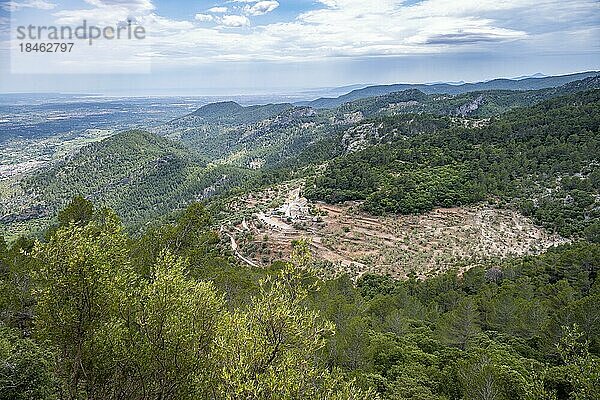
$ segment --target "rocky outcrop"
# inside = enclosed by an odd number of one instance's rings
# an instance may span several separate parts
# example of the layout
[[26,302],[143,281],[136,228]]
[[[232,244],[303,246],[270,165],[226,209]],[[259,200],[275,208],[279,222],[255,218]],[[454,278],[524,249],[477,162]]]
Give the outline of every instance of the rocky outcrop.
[[359,151],[369,146],[370,143],[377,142],[381,139],[379,132],[379,129],[383,128],[382,124],[376,125],[373,123],[365,123],[347,130],[342,137],[342,144],[348,153]]
[[459,116],[465,117],[478,109],[482,105],[484,101],[484,96],[480,94],[477,98],[470,102],[462,105],[455,110],[455,114]]

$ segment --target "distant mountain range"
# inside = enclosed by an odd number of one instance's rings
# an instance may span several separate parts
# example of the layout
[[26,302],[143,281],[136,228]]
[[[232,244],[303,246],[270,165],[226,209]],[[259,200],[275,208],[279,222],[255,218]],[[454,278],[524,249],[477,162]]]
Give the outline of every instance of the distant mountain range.
[[547,77],[547,75],[540,73],[536,73],[532,75],[526,75],[518,77],[512,78],[510,79],[514,80],[521,80],[531,78],[543,78]]
[[375,96],[380,96],[395,92],[413,89],[416,89],[426,94],[444,94],[455,95],[470,92],[488,90],[534,90],[543,89],[561,86],[571,82],[600,75],[599,70],[559,76],[540,77],[537,74],[531,77],[508,79],[495,79],[490,81],[474,83],[466,83],[457,85],[452,83],[428,84],[404,84],[382,85],[371,86],[364,88],[352,91],[344,95],[334,98],[320,98],[312,101],[296,103],[302,105],[317,108],[334,108],[352,101]]
[[152,131],[157,134],[180,142],[195,151],[210,162],[229,163],[237,166],[254,168],[274,165],[286,159],[295,157],[307,144],[331,136],[334,131],[343,131],[364,120],[408,114],[430,114],[466,118],[487,118],[504,113],[514,108],[530,106],[551,98],[600,87],[600,76],[593,76],[557,87],[535,90],[486,90],[455,94],[428,94],[416,89],[405,90],[354,100],[331,109],[325,108],[320,109],[307,106],[295,106],[287,103],[246,106],[233,102],[223,102],[208,104],[185,116],[174,120]]

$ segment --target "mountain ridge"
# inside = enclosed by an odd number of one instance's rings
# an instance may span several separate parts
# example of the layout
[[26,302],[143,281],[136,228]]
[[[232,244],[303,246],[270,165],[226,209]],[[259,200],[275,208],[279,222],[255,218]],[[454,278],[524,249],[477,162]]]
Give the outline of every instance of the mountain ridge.
[[226,101],[224,102],[210,103],[199,108],[186,116],[178,119],[179,120],[188,117],[196,117],[200,119],[200,122],[211,123],[219,123],[231,125],[254,123],[266,118],[272,117],[294,107],[291,103],[273,103],[258,105],[243,106],[233,101]]
[[146,131],[134,130],[123,132],[85,147],[75,154],[69,156],[50,169],[27,176],[19,183],[20,189],[15,196],[4,196],[0,210],[0,221],[5,224],[51,218],[76,195],[81,195],[102,205],[114,208],[130,227],[137,227],[148,222],[158,215],[165,215],[193,201],[209,197],[233,181],[239,184],[238,178],[243,172],[228,166],[211,166],[193,151],[182,144]]
[[482,90],[531,90],[542,89],[561,86],[570,82],[600,75],[600,71],[589,71],[587,72],[555,76],[541,77],[532,77],[521,79],[515,79],[499,78],[488,81],[455,85],[449,83],[433,84],[403,84],[379,85],[371,86],[361,89],[352,91],[344,95],[334,98],[320,98],[312,101],[295,103],[298,105],[310,106],[316,108],[334,108],[351,101],[369,97],[378,96],[400,91],[411,89],[417,89],[426,94],[446,94],[453,95]]

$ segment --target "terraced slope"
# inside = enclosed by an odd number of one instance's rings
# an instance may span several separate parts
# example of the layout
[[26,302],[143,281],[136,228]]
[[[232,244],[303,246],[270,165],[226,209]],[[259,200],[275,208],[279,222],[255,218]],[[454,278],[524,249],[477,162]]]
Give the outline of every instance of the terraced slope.
[[286,258],[291,251],[291,243],[295,240],[307,238],[316,257],[324,262],[321,267],[333,274],[345,272],[355,277],[368,272],[388,275],[401,278],[413,273],[420,277],[433,276],[451,268],[475,265],[493,260],[540,253],[552,246],[568,242],[568,240],[535,225],[532,220],[514,211],[488,205],[454,208],[440,208],[421,215],[397,216],[372,216],[359,211],[358,204],[329,205],[322,203],[308,203],[304,212],[288,217],[280,211],[288,209],[284,205],[304,204],[304,200],[298,197],[298,190],[303,184],[293,182],[269,190],[262,195],[255,193],[248,197],[242,197],[228,206],[239,216],[225,223],[223,228],[234,244],[235,249],[246,262],[265,266],[278,259]]

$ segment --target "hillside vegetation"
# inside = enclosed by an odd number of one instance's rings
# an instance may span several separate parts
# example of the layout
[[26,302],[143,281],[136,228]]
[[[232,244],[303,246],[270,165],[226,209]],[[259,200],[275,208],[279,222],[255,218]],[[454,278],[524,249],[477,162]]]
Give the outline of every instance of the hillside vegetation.
[[63,207],[76,195],[81,195],[117,210],[128,225],[133,228],[160,216],[184,207],[192,201],[203,199],[213,194],[239,184],[244,176],[244,172],[228,166],[217,167],[209,166],[199,157],[180,144],[144,131],[128,131],[114,136],[86,147],[76,154],[48,170],[24,178],[19,184],[19,190],[11,197],[2,202],[1,213],[5,224],[55,216],[58,210]]
[[[528,117],[542,113],[542,108],[529,108],[502,115],[509,110],[546,101],[560,113],[566,112],[570,119],[578,118],[578,105],[559,109],[560,102],[578,101],[578,94],[600,85],[597,76],[556,87],[530,91],[484,91],[454,95],[426,94],[414,89],[355,101],[331,110],[316,110],[308,107],[277,104],[244,107],[232,102],[210,104],[148,133],[140,131],[126,132],[86,147],[49,169],[2,182],[0,213],[3,231],[12,236],[36,228],[43,228],[74,195],[80,194],[118,211],[128,226],[136,230],[151,221],[194,201],[206,199],[239,187],[250,190],[298,177],[312,177],[326,162],[333,161],[308,192],[310,199],[330,201],[365,200],[364,210],[374,213],[423,212],[435,207],[468,204],[492,198],[508,203],[565,236],[592,234],[597,230],[594,224],[595,163],[592,154],[596,152],[594,114],[587,115],[580,125],[564,126],[556,114],[551,125],[540,128],[538,135],[503,143],[503,130],[537,129],[537,121]],[[550,171],[561,153],[584,158],[566,166],[566,171]],[[567,211],[554,212],[559,199],[568,203]],[[582,127],[586,128],[576,140],[566,134]],[[549,99],[566,94],[572,96],[553,102]],[[525,151],[525,160],[518,160],[520,151]],[[582,106],[593,109],[597,102]],[[553,127],[562,131],[554,136]]]
[[[47,225],[73,196],[79,194],[118,211],[129,228],[137,231],[146,224],[194,201],[207,199],[240,187],[250,191],[300,176],[311,178],[314,185],[307,190],[311,199],[332,202],[351,200],[365,201],[364,210],[373,213],[421,213],[432,209],[492,200],[507,203],[564,236],[596,235],[596,169],[594,155],[597,150],[594,92],[584,92],[599,85],[597,75],[558,87],[529,91],[484,91],[454,95],[425,93],[413,90],[354,101],[331,110],[316,110],[309,107],[278,104],[244,107],[232,102],[210,104],[148,133],[140,131],[125,132],[86,147],[49,169],[2,182],[0,216],[3,231],[10,236]],[[502,114],[520,106],[542,103],[545,105]],[[537,135],[522,135],[528,129],[536,129]],[[324,173],[320,176],[320,167],[332,161]],[[546,99],[570,95],[554,101]]]
[[[328,164],[323,174],[308,185],[307,193],[310,198],[334,203],[349,200],[365,200],[363,208],[372,213],[420,213],[438,207],[449,207],[475,203],[484,200],[496,200],[515,205],[544,225],[566,236],[588,234],[594,240],[598,240],[598,201],[600,182],[600,171],[597,158],[600,153],[600,89],[553,99],[532,107],[516,110],[494,118],[484,127],[451,127],[414,135],[405,134],[406,119],[386,118],[372,122],[382,143],[337,158]],[[436,126],[445,126],[446,122],[442,119]]]
[[380,96],[356,99],[330,109],[315,109],[310,107],[285,104],[273,104],[245,107],[233,102],[216,103],[202,107],[192,114],[170,122],[154,132],[180,141],[211,161],[256,169],[264,167],[271,167],[290,160],[295,160],[302,151],[316,142],[329,139],[369,118],[423,113],[465,118],[488,118],[518,107],[530,106],[554,97],[600,87],[600,77],[593,76],[579,81],[570,81],[562,86],[535,90],[512,91],[506,90],[483,90],[465,93],[443,94],[428,94],[416,89],[396,91]]
[[47,234],[44,243],[22,238],[9,246],[0,241],[0,399],[228,399],[239,398],[266,399],[479,399],[483,391],[494,399],[596,399],[600,394],[600,329],[598,272],[600,249],[597,244],[582,243],[556,248],[543,255],[472,268],[460,276],[453,270],[420,282],[412,276],[402,282],[378,275],[365,275],[354,284],[346,275],[323,281],[318,264],[313,263],[305,241],[297,242],[290,260],[259,269],[238,265],[221,244],[217,233],[210,228],[211,215],[201,205],[192,205],[173,223],[155,227],[140,238],[128,237],[115,214],[79,198],[60,214],[60,225]]

